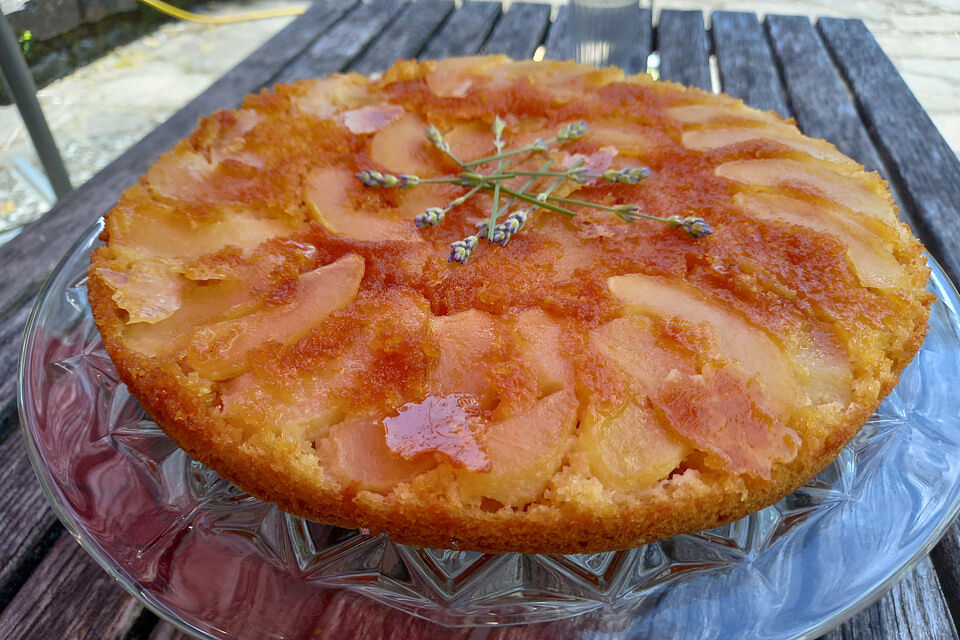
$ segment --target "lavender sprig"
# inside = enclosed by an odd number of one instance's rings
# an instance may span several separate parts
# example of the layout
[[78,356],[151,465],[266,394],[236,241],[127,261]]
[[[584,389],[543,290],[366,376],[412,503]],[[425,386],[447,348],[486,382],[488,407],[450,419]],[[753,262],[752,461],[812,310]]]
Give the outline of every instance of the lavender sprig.
[[355,176],[365,187],[372,188],[389,188],[398,187],[402,189],[414,188],[423,182],[417,175],[403,174],[398,175],[389,174],[385,174],[375,170],[366,170],[355,174]]
[[479,235],[472,235],[460,240],[452,243],[450,256],[447,261],[453,262],[466,263],[474,249],[479,245]]
[[674,215],[667,218],[663,219],[669,228],[674,229],[682,229],[690,238],[701,238],[713,234],[713,229],[703,218],[690,216],[681,219],[678,215]]
[[422,213],[415,216],[414,220],[417,228],[422,228],[428,226],[434,226],[442,222],[448,212],[457,206],[462,204],[482,187],[478,184],[472,190],[450,202],[445,208],[431,207]]
[[[444,208],[430,207],[413,218],[418,229],[439,224],[453,208],[462,204],[480,190],[492,191],[493,201],[490,216],[477,224],[478,232],[451,244],[450,261],[465,263],[479,244],[481,237],[504,246],[526,225],[533,210],[540,208],[572,217],[577,213],[562,205],[572,205],[612,212],[622,221],[630,223],[643,219],[660,222],[672,229],[679,229],[692,238],[701,238],[713,233],[712,227],[702,218],[694,216],[681,217],[676,215],[665,218],[642,213],[637,204],[604,205],[551,195],[566,179],[581,184],[595,179],[615,184],[636,184],[650,176],[650,169],[642,166],[606,170],[598,174],[588,172],[584,166],[585,159],[581,157],[575,165],[565,171],[548,171],[554,160],[550,159],[537,171],[507,171],[515,156],[547,151],[551,144],[563,144],[582,138],[589,128],[583,120],[565,125],[549,140],[538,139],[526,146],[504,152],[503,133],[507,124],[497,115],[491,127],[496,154],[463,163],[451,152],[449,144],[436,126],[430,125],[425,132],[427,140],[463,169],[458,175],[424,179],[410,174],[397,175],[371,170],[362,171],[354,175],[365,187],[373,189],[388,188],[409,189],[425,183],[443,183],[469,187],[468,192],[452,201]],[[538,178],[557,178],[549,188],[535,195],[526,191]],[[518,201],[527,202],[531,207],[512,211],[501,222],[499,217]],[[529,177],[519,189],[507,188],[506,181],[525,176]],[[487,174],[480,173],[472,167],[495,162],[495,169]],[[512,197],[500,207],[500,197],[503,192]]]
[[426,139],[457,164],[462,167],[467,166],[462,162],[451,152],[449,143],[445,141],[442,134],[436,126],[431,124],[425,132]]
[[[500,196],[501,182],[497,181],[494,186],[492,210],[490,218],[487,225],[488,233],[487,238],[490,242],[494,240],[494,232],[500,211],[499,205],[500,201]],[[501,154],[503,147],[502,134],[506,124],[496,115],[492,128],[495,137],[494,144],[497,154]],[[497,160],[496,173],[502,173],[503,167],[503,158]]]

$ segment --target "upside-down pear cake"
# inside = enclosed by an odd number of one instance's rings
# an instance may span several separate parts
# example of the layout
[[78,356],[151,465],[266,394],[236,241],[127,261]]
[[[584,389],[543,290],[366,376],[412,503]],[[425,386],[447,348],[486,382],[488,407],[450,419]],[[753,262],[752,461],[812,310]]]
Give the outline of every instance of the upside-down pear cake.
[[792,122],[725,96],[581,64],[480,57],[424,62],[401,61],[380,76],[341,75],[280,85],[245,99],[240,109],[214,113],[150,168],[109,213],[89,271],[90,301],[107,349],[131,392],[179,446],[251,494],[316,521],[386,533],[403,544],[488,551],[578,552],[616,549],[728,522],[780,499],[823,469],[867,420],[921,346],[932,299],[922,247],[897,217],[886,183],[826,142],[802,136]]

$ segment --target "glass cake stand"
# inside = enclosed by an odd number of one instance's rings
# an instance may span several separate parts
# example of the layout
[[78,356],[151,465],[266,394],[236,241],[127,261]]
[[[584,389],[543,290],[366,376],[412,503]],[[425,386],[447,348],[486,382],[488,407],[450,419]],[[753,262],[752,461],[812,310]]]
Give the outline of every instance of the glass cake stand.
[[817,636],[876,599],[929,551],[960,507],[960,433],[956,408],[960,403],[960,298],[942,270],[935,264],[930,287],[937,296],[925,345],[868,424],[818,478],[774,505],[721,528],[676,537],[627,551],[584,555],[499,555],[408,547],[360,530],[346,530],[305,521],[249,496],[180,451],[146,415],[118,379],[93,322],[85,294],[85,273],[100,224],[86,231],[47,282],[28,322],[21,361],[19,395],[21,419],[31,459],[46,495],[64,524],[101,566],[158,615],[197,637],[331,638],[371,621],[407,635],[449,637],[451,627],[475,627],[465,635],[485,638],[493,626],[527,624],[533,637],[596,637],[599,631],[621,638],[792,638]]

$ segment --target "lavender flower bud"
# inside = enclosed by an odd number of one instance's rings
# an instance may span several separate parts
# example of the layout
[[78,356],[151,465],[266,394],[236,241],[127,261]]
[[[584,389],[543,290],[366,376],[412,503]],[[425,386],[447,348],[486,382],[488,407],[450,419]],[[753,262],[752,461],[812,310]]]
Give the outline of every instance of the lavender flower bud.
[[405,175],[397,176],[390,174],[384,174],[375,170],[366,170],[355,174],[355,176],[366,188],[390,188],[399,186],[401,188],[409,188],[418,185],[420,180],[417,176]]
[[505,122],[497,115],[494,121],[492,126],[492,130],[495,136],[499,139],[501,136],[505,128]]
[[582,184],[586,183],[588,179],[586,167],[581,166],[570,170],[568,173],[568,177],[575,182],[579,184]]
[[699,217],[688,217],[683,220],[681,225],[684,232],[689,236],[693,238],[700,238],[712,234],[713,230],[705,220]]
[[602,179],[607,182],[625,184],[635,184],[649,176],[650,172],[648,168],[644,167],[634,167],[636,168],[609,169],[601,175]]
[[474,235],[455,242],[451,244],[451,252],[448,261],[453,262],[465,263],[469,258],[473,251],[477,246],[479,241],[478,236]]
[[399,177],[401,189],[407,189],[415,187],[420,184],[420,179],[418,176],[409,174],[401,174]]
[[380,188],[383,176],[380,172],[373,170],[366,170],[355,174],[355,176],[366,188]]
[[561,142],[566,142],[576,140],[583,136],[589,128],[584,120],[580,121],[575,123],[571,123],[560,129],[556,136],[556,139]]
[[508,243],[512,236],[516,234],[525,224],[529,215],[529,210],[520,210],[512,213],[500,224],[495,227],[492,240],[504,246]]
[[417,215],[414,220],[417,227],[422,228],[426,226],[433,226],[439,224],[445,218],[445,210],[438,207],[431,207],[422,213]]
[[536,151],[547,151],[547,143],[543,140],[537,137],[530,146],[531,150]]
[[391,188],[397,186],[400,182],[399,178],[391,174],[385,174],[382,179],[382,185],[387,188]]
[[622,205],[615,206],[615,213],[619,218],[625,222],[632,223],[636,221],[636,214],[639,213],[639,206],[635,204],[626,204]]
[[474,186],[483,180],[484,176],[474,171],[468,171],[470,170],[461,172],[458,176],[461,186]]
[[677,215],[672,215],[664,221],[667,227],[671,229],[676,229],[680,228],[683,224],[683,220]]
[[436,126],[431,124],[425,132],[426,139],[443,152],[449,151],[449,146]]

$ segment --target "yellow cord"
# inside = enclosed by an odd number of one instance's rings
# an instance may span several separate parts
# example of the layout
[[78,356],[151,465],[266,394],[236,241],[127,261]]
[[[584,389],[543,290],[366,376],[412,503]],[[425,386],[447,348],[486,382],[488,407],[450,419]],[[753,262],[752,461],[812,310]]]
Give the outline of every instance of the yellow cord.
[[212,16],[194,13],[181,9],[161,0],[139,0],[156,10],[173,17],[183,20],[207,24],[223,24],[277,17],[300,15],[306,11],[306,7],[293,7],[264,10],[219,16]]

